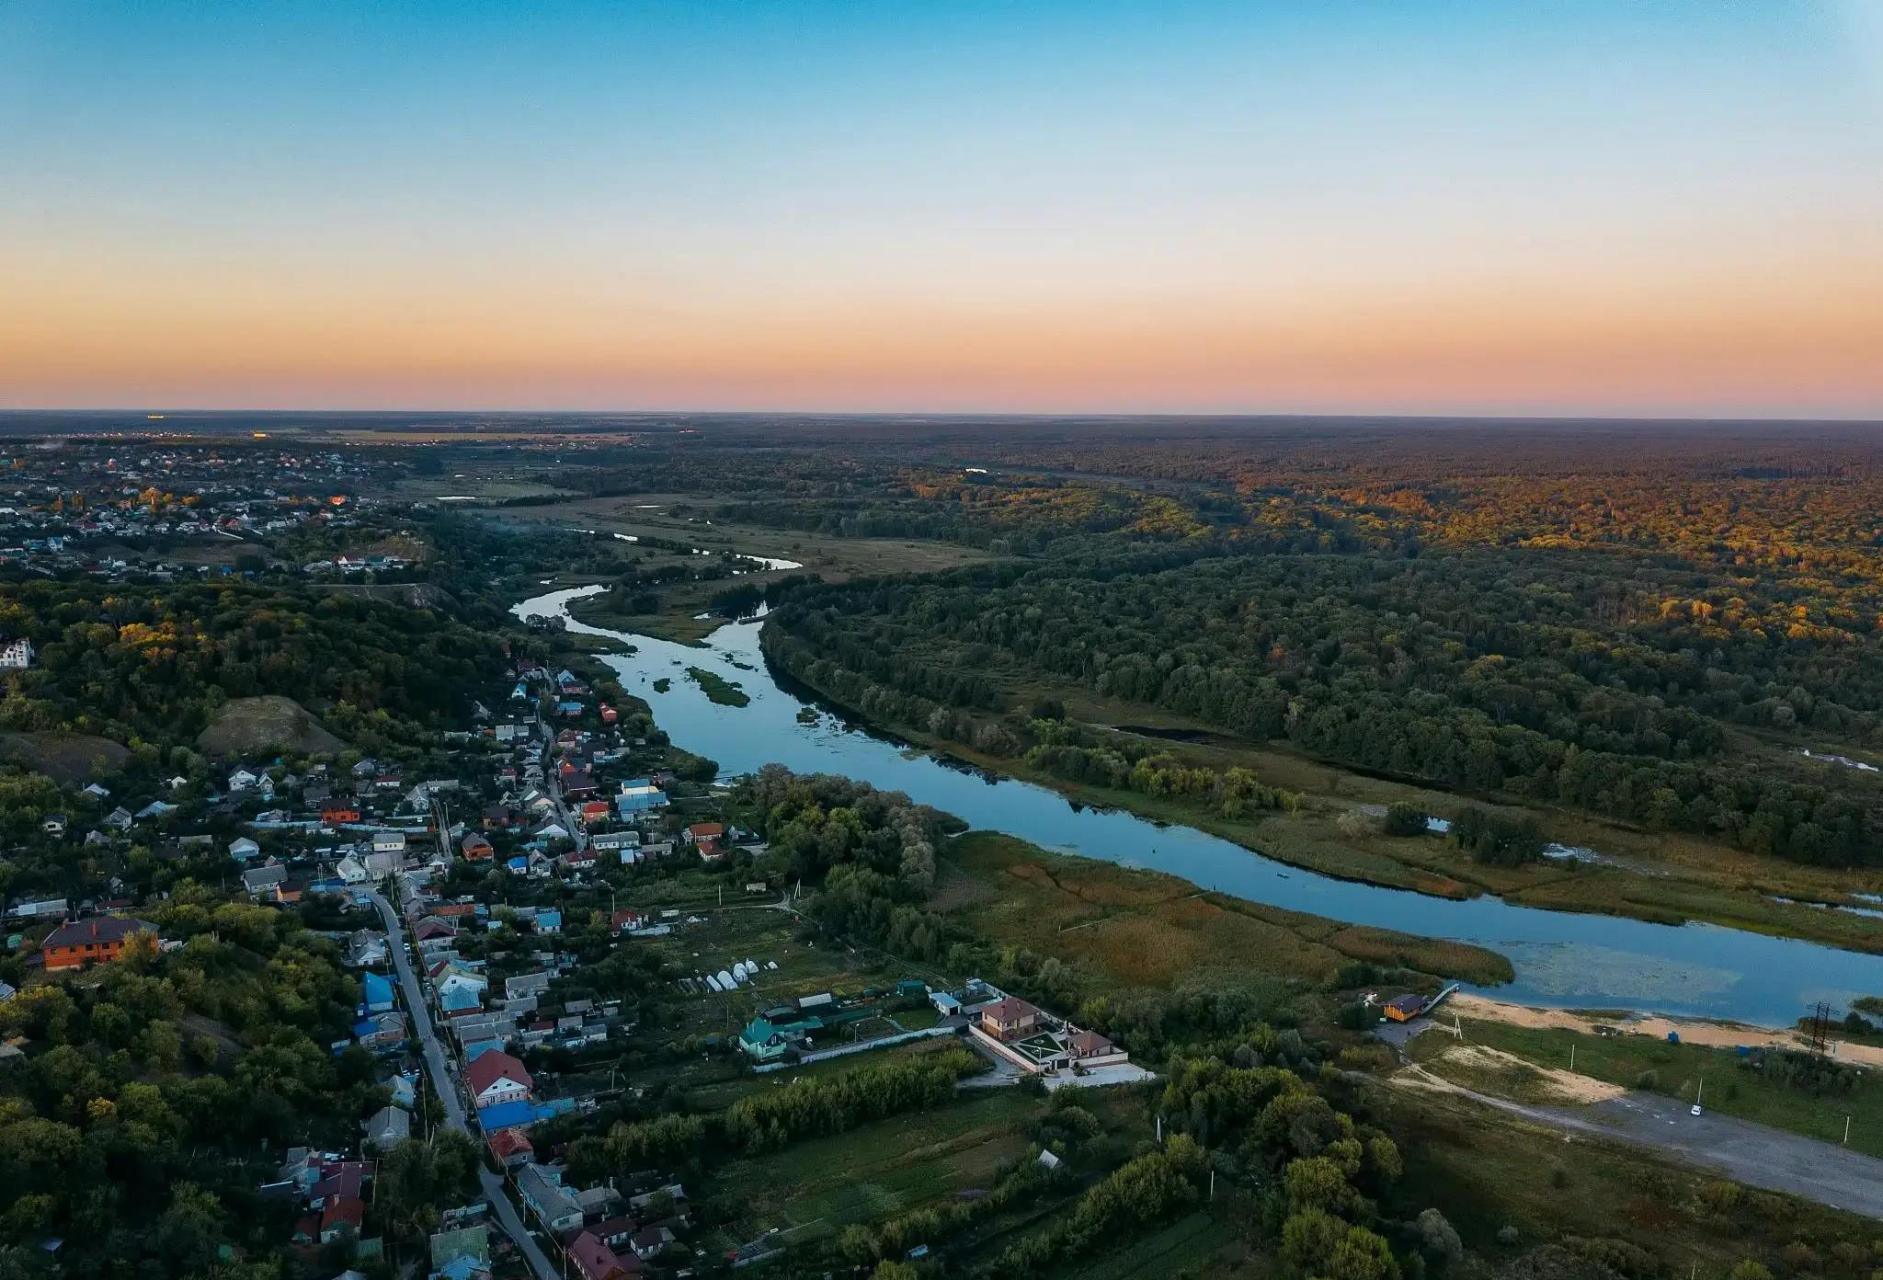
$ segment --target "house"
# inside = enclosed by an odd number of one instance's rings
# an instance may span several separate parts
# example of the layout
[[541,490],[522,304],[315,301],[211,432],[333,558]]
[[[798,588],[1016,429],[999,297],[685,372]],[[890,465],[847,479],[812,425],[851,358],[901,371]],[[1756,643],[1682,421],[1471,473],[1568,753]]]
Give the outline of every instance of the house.
[[630,1247],[637,1258],[644,1260],[650,1259],[658,1255],[675,1241],[674,1233],[665,1225],[642,1228],[629,1241]]
[[460,842],[460,851],[467,860],[482,861],[492,859],[494,852],[494,847],[486,837],[476,832],[467,832]]
[[1387,1019],[1397,1022],[1409,1022],[1422,1014],[1426,1006],[1426,999],[1416,994],[1404,994],[1387,1001],[1383,1007],[1384,1014]]
[[329,1198],[323,1207],[319,1227],[319,1240],[323,1245],[342,1239],[357,1239],[363,1224],[365,1209],[365,1203],[356,1196],[341,1195]]
[[482,1222],[432,1234],[429,1243],[432,1275],[450,1277],[454,1280],[467,1280],[470,1275],[489,1272],[491,1263],[487,1226]]
[[355,1024],[353,1028],[356,1040],[362,1047],[374,1052],[389,1052],[397,1049],[405,1043],[406,1037],[405,1021],[402,1014],[395,1011],[370,1015]]
[[243,871],[242,878],[245,890],[253,897],[259,898],[272,895],[275,890],[286,883],[288,872],[285,866],[272,859],[262,866]]
[[669,802],[667,795],[647,778],[636,778],[624,782],[615,796],[615,809],[624,821],[631,820],[636,815],[668,806]]
[[585,1220],[582,1210],[575,1196],[561,1184],[561,1169],[532,1163],[521,1167],[516,1174],[517,1187],[527,1207],[551,1234],[557,1235],[580,1228]]
[[362,1124],[365,1134],[364,1142],[366,1146],[383,1153],[388,1151],[411,1136],[411,1116],[407,1111],[390,1105],[383,1108]]
[[56,836],[63,835],[67,828],[67,820],[65,814],[49,814],[42,820],[41,829],[46,834]]
[[438,1004],[446,1019],[455,1019],[483,1012],[481,989],[453,987],[439,992]]
[[357,823],[361,820],[361,811],[356,807],[340,804],[327,804],[320,809],[320,821],[327,826],[339,826],[344,824]]
[[351,885],[361,885],[373,878],[363,861],[353,854],[348,854],[340,860],[336,867],[336,872],[345,883]]
[[592,849],[604,852],[638,849],[641,844],[641,837],[638,831],[627,830],[614,832],[599,833],[591,836],[589,844]]
[[41,944],[41,954],[47,971],[84,967],[91,962],[116,960],[131,938],[140,933],[157,934],[156,926],[144,921],[126,917],[97,917],[68,923],[54,930]]
[[121,832],[129,830],[134,822],[133,816],[130,811],[122,806],[118,806],[101,820],[101,825],[113,830]]
[[0,637],[0,669],[23,670],[30,667],[34,659],[35,651],[30,641],[20,637]]
[[368,1013],[378,1013],[390,1011],[395,1007],[395,994],[393,985],[390,979],[380,974],[369,972],[363,976],[363,1003]]
[[232,793],[240,793],[255,789],[261,781],[263,776],[244,767],[239,767],[230,773],[227,780],[227,790]]
[[621,1280],[631,1274],[613,1249],[593,1232],[582,1231],[570,1243],[566,1251],[584,1280]]
[[228,847],[230,857],[237,861],[246,861],[260,855],[260,845],[250,837],[243,836],[232,840]]
[[981,1030],[999,1040],[1008,1041],[1024,1039],[1038,1032],[1045,1024],[1045,1015],[1036,1007],[1016,997],[1007,996],[980,1009]]
[[476,1107],[480,1109],[503,1103],[529,1100],[533,1094],[533,1078],[520,1061],[506,1052],[497,1051],[482,1054],[466,1066],[464,1076]]
[[369,929],[359,929],[349,936],[346,949],[346,964],[355,967],[376,967],[385,964],[389,958],[388,940],[384,933]]
[[178,806],[174,804],[158,800],[154,800],[148,804],[142,807],[134,816],[137,821],[159,820],[177,812]]
[[511,1000],[543,995],[548,991],[552,976],[548,971],[537,971],[510,977],[505,980],[505,996]]
[[402,831],[375,831],[372,837],[372,853],[377,854],[391,854],[403,857],[407,847],[407,837]]
[[687,844],[697,846],[704,842],[716,843],[724,839],[726,828],[722,823],[703,822],[690,825],[683,830],[683,838]]
[[109,789],[98,783],[93,782],[88,784],[82,789],[81,793],[93,799],[101,801],[108,798],[111,794]]
[[534,1148],[526,1132],[520,1128],[505,1128],[489,1135],[487,1145],[494,1159],[505,1169],[512,1170],[534,1161]]

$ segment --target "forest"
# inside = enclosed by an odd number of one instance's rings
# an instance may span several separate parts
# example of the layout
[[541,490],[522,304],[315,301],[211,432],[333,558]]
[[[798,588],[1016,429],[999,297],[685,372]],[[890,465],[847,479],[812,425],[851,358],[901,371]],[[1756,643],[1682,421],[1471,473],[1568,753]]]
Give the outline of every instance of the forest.
[[[788,670],[866,712],[1065,772],[1063,749],[1038,733],[1036,689],[1077,689],[1107,705],[1150,707],[1253,743],[1280,743],[1312,757],[1471,794],[1572,807],[1650,830],[1690,832],[1800,863],[1844,868],[1883,859],[1883,777],[1817,756],[1883,752],[1883,538],[1875,455],[1836,435],[1811,465],[1764,436],[1740,458],[1693,458],[1677,432],[1632,470],[1574,474],[1556,436],[1511,448],[1534,476],[1481,452],[1479,436],[1404,428],[1382,458],[1302,439],[1258,486],[1227,435],[1199,441],[1200,455],[1141,441],[1092,451],[1130,476],[917,475],[907,467],[874,497],[819,500],[890,519],[893,528],[895,512],[929,509],[1007,543],[1008,559],[930,577],[865,580],[788,591],[766,630],[767,652]],[[1464,466],[1441,486],[1407,442],[1443,443]],[[950,712],[995,712],[1009,737],[950,734]],[[758,503],[736,509],[745,518],[804,525],[823,507],[818,500],[777,511]]]

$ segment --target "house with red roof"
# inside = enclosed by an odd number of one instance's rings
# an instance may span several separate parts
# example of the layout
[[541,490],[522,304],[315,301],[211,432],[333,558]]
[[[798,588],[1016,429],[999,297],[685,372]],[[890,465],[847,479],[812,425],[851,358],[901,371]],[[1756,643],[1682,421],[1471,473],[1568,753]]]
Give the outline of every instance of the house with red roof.
[[632,1267],[592,1231],[582,1231],[568,1244],[567,1253],[584,1280],[620,1280],[641,1270],[638,1259],[630,1255]]
[[494,1050],[479,1055],[466,1066],[464,1074],[476,1107],[481,1109],[503,1103],[529,1100],[533,1095],[533,1078],[521,1062],[511,1055],[500,1050]]
[[534,1148],[524,1129],[512,1127],[498,1130],[487,1138],[487,1145],[493,1157],[506,1169],[512,1169],[534,1161]]
[[330,1198],[322,1209],[319,1239],[323,1245],[343,1238],[358,1238],[363,1226],[365,1207],[364,1201],[355,1196],[341,1196]]

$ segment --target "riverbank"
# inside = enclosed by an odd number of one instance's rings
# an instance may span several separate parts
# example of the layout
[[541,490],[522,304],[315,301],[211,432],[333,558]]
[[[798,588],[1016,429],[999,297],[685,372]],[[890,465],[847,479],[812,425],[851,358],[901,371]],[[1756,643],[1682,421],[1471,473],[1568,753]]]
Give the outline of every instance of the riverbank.
[[[1014,756],[996,755],[927,731],[924,727],[871,716],[794,670],[785,673],[842,714],[930,751],[1047,788],[1075,802],[1202,830],[1268,858],[1335,879],[1461,901],[1485,894],[1515,905],[1678,926],[1692,921],[1883,956],[1883,931],[1870,916],[1813,904],[1839,891],[1806,869],[1721,850],[1733,868],[1712,872],[1689,859],[1655,866],[1612,859],[1549,859],[1517,867],[1487,867],[1439,836],[1389,837],[1378,830],[1377,815],[1390,800],[1404,799],[1437,816],[1449,816],[1468,803],[1514,815],[1530,811],[1373,778],[1365,801],[1304,789],[1297,811],[1228,819],[1207,804],[1066,780]],[[1184,764],[1220,770],[1253,764],[1262,782],[1295,790],[1312,785],[1312,775],[1346,778],[1344,771],[1270,751],[1191,743],[1156,733],[1160,747]],[[1567,838],[1586,839],[1595,824],[1579,819]],[[1104,724],[1090,724],[1093,733],[1122,732]],[[1276,758],[1291,759],[1294,769],[1275,769]]]
[[[1797,940],[1701,925],[1670,928],[1629,919],[1532,908],[1483,895],[1461,901],[1398,891],[1288,867],[1227,838],[1184,824],[1156,824],[1125,810],[1088,808],[1045,786],[1012,778],[861,730],[763,661],[757,625],[722,625],[703,647],[683,646],[638,633],[604,635],[634,650],[602,658],[629,688],[647,698],[659,722],[678,747],[714,757],[729,777],[776,761],[799,771],[845,775],[959,816],[973,828],[1004,832],[1056,853],[1113,865],[1154,870],[1238,902],[1300,913],[1334,930],[1370,928],[1495,951],[1510,960],[1515,977],[1494,994],[1517,1002],[1587,1008],[1612,1005],[1788,1026],[1815,1000],[1848,1001],[1883,990],[1883,958]],[[512,607],[520,619],[564,619],[574,634],[596,630],[568,616],[567,605],[593,587],[545,591]],[[694,664],[742,684],[752,701],[738,708],[715,705],[693,681],[672,677]]]
[[976,831],[952,839],[942,851],[940,874],[929,908],[959,918],[971,931],[1001,943],[1084,963],[1123,986],[1171,989],[1181,985],[1219,986],[1276,979],[1327,985],[1345,965],[1357,963],[1491,985],[1509,981],[1514,974],[1506,957],[1482,947],[1335,921],[1209,892],[1172,875],[1057,854],[998,832]]
[[[1871,1069],[1883,1065],[1883,1047],[1832,1039],[1825,1059],[1805,1058],[1806,1043],[1794,1033],[1720,1022],[1647,1016],[1607,1019],[1575,1011],[1539,1009],[1468,995],[1459,997],[1446,1016],[1462,1028],[1462,1040],[1431,1030],[1408,1046],[1415,1063],[1450,1082],[1524,1104],[1563,1101],[1548,1094],[1568,1082],[1587,1081],[1593,1094],[1605,1087],[1668,1100],[1681,1111],[1699,1102],[1705,1113],[1717,1113],[1883,1157],[1883,1077]],[[1799,1058],[1761,1062],[1762,1054],[1797,1053]],[[1500,1069],[1484,1069],[1487,1061],[1504,1064]]]
[[[1804,1050],[1808,1043],[1798,1030],[1770,1029],[1729,1022],[1619,1013],[1609,1018],[1574,1010],[1533,1007],[1462,993],[1451,998],[1446,1007],[1459,1016],[1534,1030],[1563,1030],[1591,1036],[1606,1036],[1614,1030],[1664,1040],[1671,1034],[1679,1036],[1679,1043],[1725,1049],[1752,1047],[1786,1050]],[[1883,1067],[1883,1045],[1869,1044],[1832,1035],[1829,1042],[1830,1056],[1843,1063]]]

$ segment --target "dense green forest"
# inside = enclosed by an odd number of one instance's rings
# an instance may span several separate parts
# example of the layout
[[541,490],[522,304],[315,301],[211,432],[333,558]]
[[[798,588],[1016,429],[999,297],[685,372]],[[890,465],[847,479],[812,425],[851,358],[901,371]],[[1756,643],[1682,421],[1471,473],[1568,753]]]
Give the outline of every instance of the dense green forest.
[[1178,713],[1251,740],[1281,740],[1328,759],[1462,788],[1568,804],[1655,827],[1715,834],[1753,851],[1842,866],[1875,858],[1883,822],[1883,785],[1860,775],[1810,782],[1798,767],[1777,772],[1735,745],[1735,730],[1795,736],[1802,728],[1866,742],[1875,734],[1883,670],[1867,637],[1831,644],[1711,623],[1691,610],[1653,607],[1672,575],[1624,576],[1629,566],[1547,553],[1480,552],[1403,557],[1298,555],[1215,556],[1157,569],[1128,554],[1117,565],[997,565],[926,580],[858,584],[800,593],[774,615],[773,656],[826,687],[834,667],[941,706],[1006,709],[1000,672],[1072,681],[1099,695]]
[[0,631],[30,638],[39,652],[34,667],[9,680],[0,705],[0,729],[66,730],[161,746],[188,743],[228,699],[261,694],[285,695],[316,711],[335,733],[368,749],[387,744],[426,745],[431,732],[465,709],[464,691],[496,664],[498,641],[440,611],[296,586],[273,586],[229,581],[168,587],[39,582],[0,587]]
[[384,1103],[371,1057],[357,1048],[335,1056],[327,1045],[348,1035],[358,986],[341,971],[334,945],[307,932],[293,915],[224,899],[212,890],[188,884],[146,913],[166,939],[183,945],[164,954],[148,943],[81,983],[32,985],[0,1004],[0,1035],[29,1037],[36,1050],[11,1067],[0,1105],[0,1258],[12,1256],[21,1275],[43,1240],[62,1239],[56,1270],[69,1276],[206,1274],[218,1264],[218,1247],[231,1240],[267,1258],[279,1253],[296,1209],[255,1195],[289,1144],[351,1145],[358,1117]]

